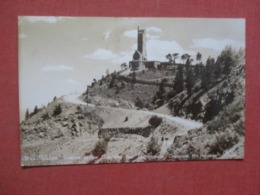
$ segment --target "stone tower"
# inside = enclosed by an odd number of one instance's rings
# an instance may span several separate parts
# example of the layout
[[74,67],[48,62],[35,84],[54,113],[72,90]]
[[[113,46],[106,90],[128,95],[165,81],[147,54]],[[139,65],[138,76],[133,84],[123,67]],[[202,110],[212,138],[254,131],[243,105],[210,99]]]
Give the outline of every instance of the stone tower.
[[146,33],[144,29],[141,30],[141,28],[140,30],[138,25],[137,32],[138,34],[137,39],[137,51],[141,54],[142,58],[141,56],[141,61],[145,61],[147,60],[146,45]]
[[129,62],[129,66],[131,70],[138,70],[143,69],[145,68],[145,64],[147,61],[146,44],[146,34],[144,29],[139,29],[139,27],[138,25],[137,32],[137,51],[136,49],[133,55],[133,60]]

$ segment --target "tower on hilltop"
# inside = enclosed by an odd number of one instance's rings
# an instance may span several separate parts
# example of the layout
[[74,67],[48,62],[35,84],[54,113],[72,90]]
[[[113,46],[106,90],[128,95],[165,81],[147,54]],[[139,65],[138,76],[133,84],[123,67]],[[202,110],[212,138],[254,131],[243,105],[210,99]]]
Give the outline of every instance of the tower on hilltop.
[[142,70],[146,68],[155,69],[161,63],[158,61],[147,61],[146,42],[146,33],[144,29],[140,29],[138,25],[137,30],[137,51],[136,49],[133,55],[133,60],[129,62],[129,66],[130,70],[134,71],[137,70]]
[[146,45],[146,33],[144,29],[140,29],[138,25],[137,30],[137,51],[142,55],[142,59],[140,60],[145,61],[147,60]]

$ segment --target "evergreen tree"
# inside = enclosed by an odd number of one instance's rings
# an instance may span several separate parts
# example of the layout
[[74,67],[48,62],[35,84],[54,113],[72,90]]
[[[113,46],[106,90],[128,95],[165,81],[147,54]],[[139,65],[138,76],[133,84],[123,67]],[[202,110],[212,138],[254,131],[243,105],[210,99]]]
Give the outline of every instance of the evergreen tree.
[[109,88],[110,88],[114,87],[115,83],[115,77],[116,77],[114,73],[112,76],[111,82],[110,80]]
[[192,71],[190,65],[190,58],[188,57],[186,61],[186,65],[185,63],[186,69],[186,83],[187,89],[189,96],[191,93],[191,92],[193,85],[193,78]]
[[52,116],[54,116],[54,117],[60,114],[62,111],[61,105],[59,104],[60,105],[56,106],[53,112]]
[[214,81],[213,75],[214,71],[214,64],[215,60],[213,58],[209,57],[208,58],[206,62],[206,67],[203,68],[201,75],[201,84],[202,88],[205,88],[203,89],[208,90],[211,84],[212,85]]
[[207,71],[206,67],[203,67],[201,73],[201,87],[206,90],[208,89],[208,84],[209,86],[208,79]]
[[184,87],[183,81],[184,83],[183,74],[183,66],[181,65],[179,65],[177,69],[175,80],[174,84],[174,88],[177,93],[179,93],[183,91]]
[[33,112],[33,114],[36,114],[38,111],[38,107],[36,105]]
[[218,57],[216,63],[215,62],[214,76],[215,80],[218,80],[221,76],[222,71],[220,57]]
[[202,60],[202,55],[199,51],[196,56],[196,62],[197,60],[200,64]]
[[220,56],[222,64],[223,64],[223,73],[227,75],[230,73],[232,68],[235,64],[236,60],[235,56],[235,52],[232,48],[231,46],[226,46],[224,50],[222,52]]
[[28,120],[30,116],[29,109],[27,108],[25,116],[25,120]]
[[170,63],[174,60],[172,60],[172,55],[170,53],[165,56],[166,58],[167,59],[168,59]]
[[165,87],[165,83],[168,82],[164,79],[163,79],[160,84],[159,87],[159,88],[154,97],[153,103],[154,102],[156,103],[158,107],[163,105],[163,104],[165,101],[165,92],[166,94]]
[[176,64],[176,59],[177,59],[179,54],[177,53],[173,53],[172,55],[174,60],[174,64]]
[[195,78],[198,79],[200,74],[200,68],[198,64],[196,64],[194,68],[195,72],[194,70],[195,74]]
[[158,95],[159,99],[163,99],[163,95],[165,94],[165,88],[164,84],[165,86],[165,82],[166,81],[162,80],[159,86],[159,88]]

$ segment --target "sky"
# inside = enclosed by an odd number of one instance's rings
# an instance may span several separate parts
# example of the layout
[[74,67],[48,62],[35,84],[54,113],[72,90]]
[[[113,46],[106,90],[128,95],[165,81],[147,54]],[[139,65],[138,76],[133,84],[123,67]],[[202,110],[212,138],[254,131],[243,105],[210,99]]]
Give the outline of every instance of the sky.
[[86,90],[87,85],[90,85],[94,78],[98,79],[105,75],[107,70],[112,73],[115,70],[120,70],[120,65],[125,62],[128,63],[132,58],[134,52],[137,48],[137,26],[146,30],[146,42],[147,56],[148,60],[166,61],[165,56],[169,53],[190,54],[195,61],[197,52],[202,53],[202,60],[205,61],[209,56],[216,58],[221,52],[226,45],[230,45],[236,49],[245,48],[245,19],[219,19],[185,18],[130,18],[98,17],[53,17],[21,16],[18,18],[19,56],[19,83],[20,105],[20,118],[23,119],[27,108],[32,112],[36,105],[40,107],[52,101],[54,96],[59,97],[73,92],[82,93]]

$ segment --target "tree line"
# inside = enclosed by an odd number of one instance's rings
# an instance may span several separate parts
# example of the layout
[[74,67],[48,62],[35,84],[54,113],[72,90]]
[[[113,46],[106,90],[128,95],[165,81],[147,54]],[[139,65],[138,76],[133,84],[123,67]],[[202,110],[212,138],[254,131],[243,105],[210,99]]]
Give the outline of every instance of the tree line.
[[[178,94],[186,90],[188,95],[191,96],[193,92],[197,92],[198,90],[202,90],[206,91],[230,74],[237,61],[239,57],[244,55],[244,50],[240,49],[238,52],[230,46],[228,44],[221,53],[216,59],[209,56],[207,59],[205,65],[202,61],[202,55],[199,51],[196,56],[196,64],[192,65],[193,60],[189,54],[184,54],[180,56],[183,63],[181,64],[177,64],[177,66],[175,74],[175,78],[172,84],[172,88],[166,92],[165,88],[167,83],[167,81],[163,79],[160,84],[157,91],[154,96],[152,103],[159,107],[172,98]],[[178,52],[171,54],[167,54],[166,57],[170,63],[176,64],[176,60],[179,56]]]

